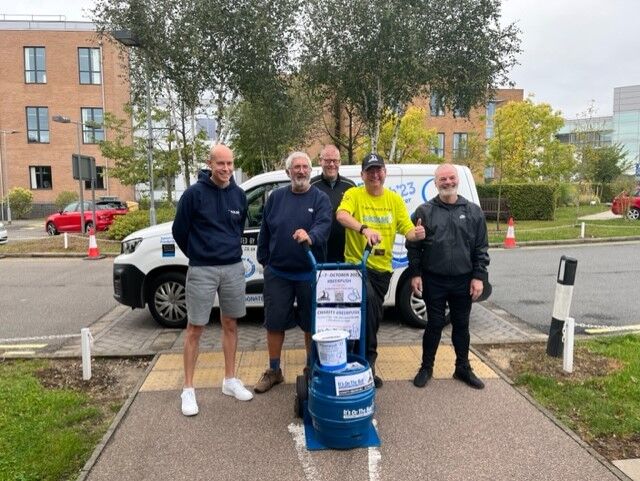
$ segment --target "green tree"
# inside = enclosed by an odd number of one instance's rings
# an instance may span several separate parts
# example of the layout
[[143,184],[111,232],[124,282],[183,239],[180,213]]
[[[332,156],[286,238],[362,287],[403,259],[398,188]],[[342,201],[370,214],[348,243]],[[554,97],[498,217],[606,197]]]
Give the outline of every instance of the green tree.
[[58,210],[62,210],[65,206],[72,202],[78,201],[79,195],[77,192],[65,191],[61,191],[56,197],[55,201],[55,205]]
[[[426,113],[424,109],[412,106],[407,110],[398,123],[394,117],[389,118],[382,126],[377,151],[381,152],[390,163],[438,163],[443,160],[430,151],[437,141],[437,131],[426,127]],[[367,136],[358,150],[358,155],[362,156],[373,149],[371,141]]]
[[560,181],[568,179],[575,170],[575,162],[572,146],[560,143],[555,136],[564,123],[560,112],[553,111],[550,105],[543,103],[535,105],[530,98],[522,102],[511,102],[498,109],[494,118],[494,137],[489,140],[489,158],[499,171],[500,180],[515,181]]
[[263,97],[253,96],[252,100],[244,100],[239,103],[232,116],[233,133],[232,144],[237,157],[237,163],[247,174],[252,175],[282,167],[282,161],[291,150],[300,148],[306,141],[321,112],[321,108],[300,90],[293,87],[286,92],[282,92],[275,96]]
[[506,74],[516,62],[515,57],[519,50],[518,30],[513,24],[502,27],[500,23],[500,0],[444,0],[437,2],[422,0],[407,2],[403,0],[311,0],[305,3],[302,61],[303,72],[313,91],[327,99],[334,99],[353,109],[365,126],[373,150],[377,150],[382,125],[390,118],[400,121],[412,99],[431,90],[438,93],[444,105],[467,112],[490,95],[494,86],[507,81]]

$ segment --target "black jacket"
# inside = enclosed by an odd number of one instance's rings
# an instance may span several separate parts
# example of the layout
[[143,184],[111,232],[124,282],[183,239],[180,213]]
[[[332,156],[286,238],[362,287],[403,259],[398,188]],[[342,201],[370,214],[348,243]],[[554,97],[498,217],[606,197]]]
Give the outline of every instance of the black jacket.
[[406,242],[409,263],[410,275],[415,276],[433,274],[446,276],[469,275],[479,280],[488,281],[487,267],[489,263],[488,246],[488,238],[485,217],[480,207],[459,195],[455,204],[447,204],[441,201],[438,196],[419,206],[413,216],[414,223],[421,219],[426,232],[426,237],[423,241]]
[[310,183],[329,196],[332,207],[332,221],[331,230],[327,244],[326,262],[344,262],[345,236],[345,228],[336,220],[336,211],[342,200],[344,193],[356,184],[349,179],[339,175],[332,187],[331,183],[320,174],[310,179]]

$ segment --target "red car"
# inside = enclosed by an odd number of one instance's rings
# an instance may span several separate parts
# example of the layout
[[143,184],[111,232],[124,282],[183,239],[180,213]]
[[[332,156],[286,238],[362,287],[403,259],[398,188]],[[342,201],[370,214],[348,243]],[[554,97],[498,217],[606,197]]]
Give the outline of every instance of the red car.
[[[45,228],[48,234],[52,236],[64,232],[81,232],[81,223],[80,202],[74,202],[69,204],[61,211],[48,217],[45,223]],[[107,230],[113,221],[114,215],[122,215],[127,213],[128,209],[125,205],[117,201],[96,201],[96,230],[101,231]],[[84,205],[85,229],[87,233],[93,225],[93,221],[92,202],[85,200]]]
[[636,220],[640,219],[640,188],[638,188],[632,197],[625,192],[615,197],[612,202],[611,211],[617,215],[622,215],[626,212],[627,219]]

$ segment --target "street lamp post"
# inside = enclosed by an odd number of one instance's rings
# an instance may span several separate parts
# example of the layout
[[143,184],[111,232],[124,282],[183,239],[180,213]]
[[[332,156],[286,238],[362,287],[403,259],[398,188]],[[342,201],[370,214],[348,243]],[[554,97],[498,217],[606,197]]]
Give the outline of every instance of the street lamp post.
[[[70,124],[75,124],[77,132],[77,150],[78,160],[79,192],[80,212],[81,232],[84,233],[86,231],[84,209],[84,198],[83,177],[82,167],[83,163],[81,159],[81,140],[82,122],[73,121],[68,117],[61,115],[55,115],[51,118],[54,122]],[[97,228],[96,220],[95,201],[95,189],[93,175],[91,175],[92,189],[92,213],[93,229]]]
[[[150,225],[156,225],[156,215],[154,193],[153,160],[153,133],[151,113],[151,88],[149,76],[149,69],[148,58],[144,54],[145,88],[146,86],[146,106],[147,128],[147,166],[149,181],[150,204],[149,217]],[[112,35],[118,42],[127,47],[135,47],[142,48],[143,46],[133,32],[129,30],[119,30],[113,32]]]
[[0,197],[1,203],[0,210],[2,214],[2,219],[4,222],[4,206],[5,198],[6,196],[7,212],[7,223],[11,225],[12,221],[9,193],[9,186],[8,163],[6,160],[7,156],[6,141],[6,134],[12,134],[19,133],[19,131],[11,129],[12,130],[0,130],[2,137],[2,142],[0,146]]

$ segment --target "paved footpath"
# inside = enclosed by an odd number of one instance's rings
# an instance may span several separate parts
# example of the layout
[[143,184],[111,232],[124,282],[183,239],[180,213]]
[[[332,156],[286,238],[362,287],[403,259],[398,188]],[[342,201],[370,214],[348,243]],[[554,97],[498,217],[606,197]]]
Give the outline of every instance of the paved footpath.
[[[377,392],[375,421],[382,443],[381,447],[340,451],[306,451],[303,425],[293,412],[294,380],[304,364],[303,336],[294,329],[287,335],[283,357],[285,383],[245,404],[220,393],[223,370],[219,323],[207,327],[195,379],[201,414],[189,419],[181,414],[179,397],[182,380],[182,331],[157,328],[144,310],[133,314],[119,307],[93,325],[94,355],[158,354],[151,368],[81,473],[79,480],[227,480],[263,479],[320,481],[327,480],[473,480],[510,481],[514,480],[603,481],[632,479],[596,453],[477,356],[471,356],[474,369],[485,381],[487,389],[476,391],[451,378],[455,357],[447,334],[438,353],[433,379],[424,390],[415,388],[410,382],[420,362],[422,329],[412,329],[388,319],[381,327],[378,371],[386,384]],[[471,319],[472,344],[544,340],[547,336],[532,329],[490,303],[474,304]],[[268,363],[264,332],[258,321],[249,320],[240,324],[237,373],[248,384],[254,383]],[[81,348],[75,338],[51,354],[78,356]]]
[[[179,329],[165,329],[158,326],[145,309],[132,312],[124,306],[119,306],[91,326],[91,331],[94,338],[93,355],[105,356],[152,355],[162,351],[182,351],[184,331]],[[470,320],[471,340],[472,344],[538,341],[546,339],[545,335],[534,329],[490,303],[474,304]],[[378,337],[380,345],[421,343],[423,330],[408,327],[396,320],[388,318],[382,323]],[[239,337],[238,350],[266,350],[265,332],[258,319],[250,319],[239,323]],[[220,326],[219,322],[207,325],[201,343],[202,350],[221,350]],[[79,338],[73,338],[62,346],[51,346],[50,354],[58,356],[79,356],[81,351]],[[295,329],[287,332],[285,344],[286,348],[300,348],[304,346],[304,339],[301,331]],[[446,328],[443,337],[443,342],[450,342],[450,328]]]

